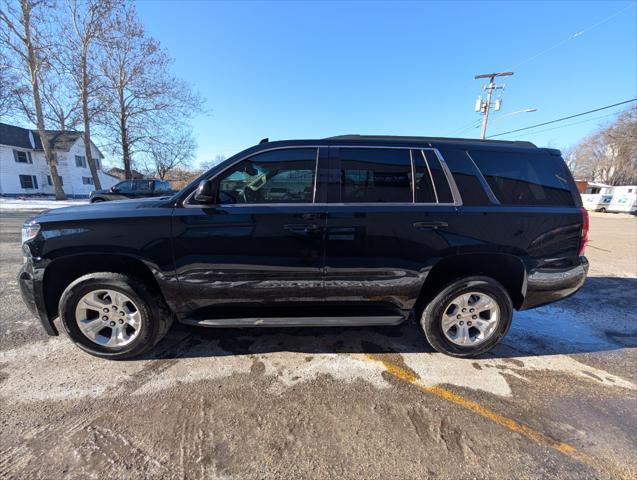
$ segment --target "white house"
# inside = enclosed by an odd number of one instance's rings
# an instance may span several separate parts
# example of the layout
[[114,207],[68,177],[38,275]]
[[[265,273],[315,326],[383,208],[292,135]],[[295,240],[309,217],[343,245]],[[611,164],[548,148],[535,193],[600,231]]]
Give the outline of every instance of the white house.
[[[31,195],[52,195],[54,192],[49,170],[37,131],[0,123],[0,195],[14,196]],[[46,131],[56,158],[58,173],[61,178],[63,188],[68,197],[73,198],[88,197],[89,193],[95,189],[93,179],[85,157],[85,151],[82,132],[70,131]],[[119,182],[119,178],[106,174],[102,169],[103,156],[97,147],[91,142],[92,155],[98,166],[98,173],[102,188],[109,188]]]

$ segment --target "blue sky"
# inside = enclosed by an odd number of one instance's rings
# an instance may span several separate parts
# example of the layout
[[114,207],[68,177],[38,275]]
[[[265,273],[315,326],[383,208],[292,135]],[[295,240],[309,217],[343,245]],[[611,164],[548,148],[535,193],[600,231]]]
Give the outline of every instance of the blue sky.
[[[193,120],[198,146],[197,161],[207,161],[219,154],[229,156],[267,136],[271,139],[314,138],[347,133],[478,137],[480,130],[469,125],[480,118],[473,108],[483,82],[472,79],[475,74],[512,68],[516,74],[504,80],[503,109],[493,117],[488,134],[498,133],[637,97],[637,10],[635,2],[502,2],[271,2],[137,1],[138,11],[150,34],[158,39],[175,59],[174,72],[206,97],[209,113]],[[612,120],[614,109],[534,130],[500,138],[530,140],[540,145],[566,149],[604,122]],[[538,112],[503,117],[508,113],[531,107]],[[555,48],[527,62],[529,58],[562,42]]]

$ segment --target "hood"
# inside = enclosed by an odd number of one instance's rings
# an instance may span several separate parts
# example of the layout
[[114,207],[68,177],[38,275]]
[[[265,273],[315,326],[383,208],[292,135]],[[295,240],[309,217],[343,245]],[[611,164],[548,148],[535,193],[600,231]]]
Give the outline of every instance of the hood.
[[137,199],[113,201],[57,208],[48,210],[41,213],[33,218],[37,223],[48,222],[71,221],[82,220],[93,220],[111,218],[136,217],[140,217],[149,215],[148,209],[154,209],[167,208],[171,207],[170,196]]
[[92,196],[96,194],[101,194],[114,193],[109,189],[101,189],[99,190],[91,191],[90,196]]

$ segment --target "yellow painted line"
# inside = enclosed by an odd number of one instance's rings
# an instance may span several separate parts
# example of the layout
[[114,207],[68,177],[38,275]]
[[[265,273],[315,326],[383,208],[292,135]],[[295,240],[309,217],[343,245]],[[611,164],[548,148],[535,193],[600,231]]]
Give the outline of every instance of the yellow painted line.
[[458,394],[439,386],[427,385],[411,372],[384,359],[377,355],[364,354],[363,360],[381,363],[387,372],[395,378],[410,384],[425,392],[432,394],[475,413],[495,423],[524,436],[536,443],[547,446],[588,466],[608,474],[613,478],[631,478],[609,466],[604,466],[597,460],[585,453],[580,451],[571,445],[560,441],[533,428],[500,414]]

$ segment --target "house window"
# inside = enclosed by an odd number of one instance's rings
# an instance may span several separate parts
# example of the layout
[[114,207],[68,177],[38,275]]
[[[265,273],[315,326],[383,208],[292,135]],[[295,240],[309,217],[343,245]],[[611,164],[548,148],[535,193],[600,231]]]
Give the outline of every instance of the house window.
[[[50,175],[47,175],[47,182],[49,186],[51,186],[53,185],[52,178]],[[60,183],[60,185],[63,185],[63,178],[62,176],[58,176]]]
[[19,175],[20,182],[22,190],[23,189],[37,189],[38,187],[37,180],[36,176],[30,175]]
[[75,162],[77,167],[86,168],[86,158],[83,156],[76,155],[75,158]]
[[88,185],[94,185],[94,181],[92,177],[82,177],[82,180],[83,184]]
[[13,150],[14,158],[15,162],[20,163],[25,163],[30,164],[34,163],[32,161],[31,152],[22,151],[18,150]]

